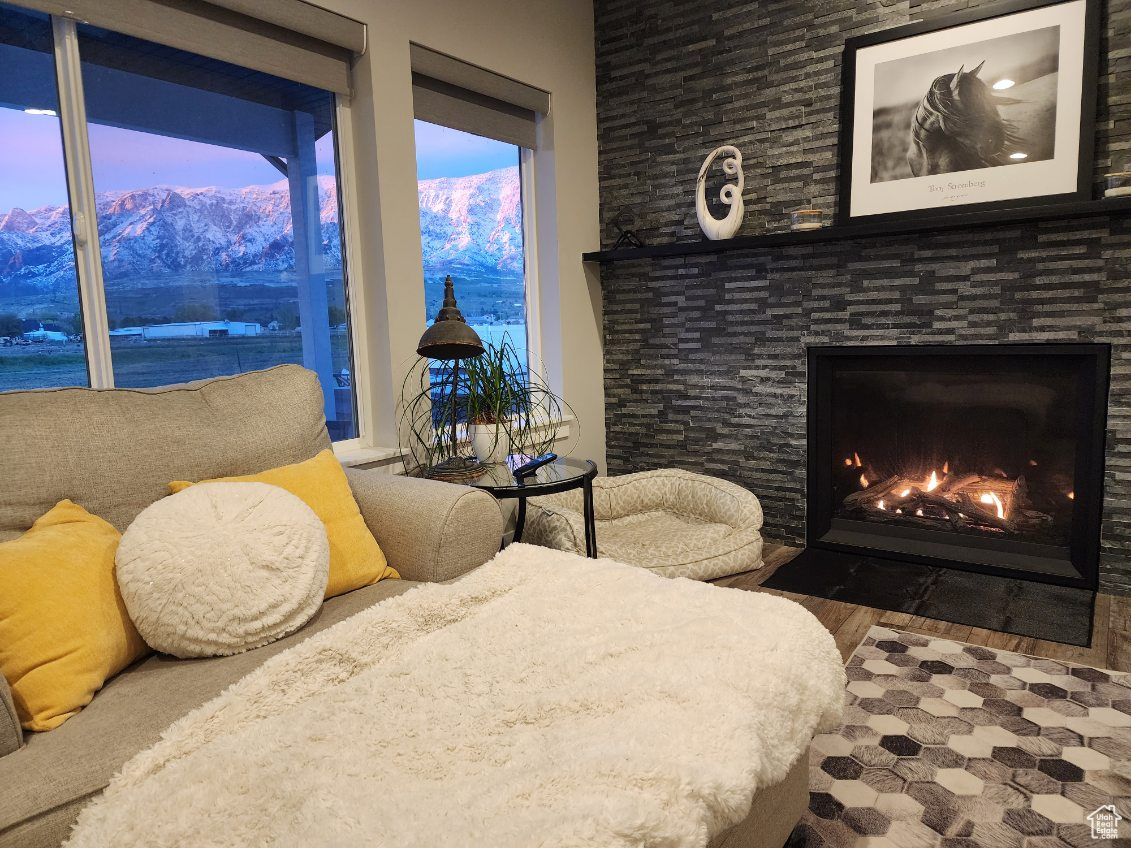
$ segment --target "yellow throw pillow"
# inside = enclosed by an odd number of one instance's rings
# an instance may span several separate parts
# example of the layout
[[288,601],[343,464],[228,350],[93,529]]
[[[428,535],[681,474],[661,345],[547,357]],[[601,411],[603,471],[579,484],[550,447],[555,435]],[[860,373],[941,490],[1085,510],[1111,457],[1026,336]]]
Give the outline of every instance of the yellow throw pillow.
[[54,729],[85,707],[108,679],[150,651],[130,621],[115,579],[115,556],[121,535],[112,525],[66,499],[41,516],[22,537],[0,544],[0,670],[9,683],[22,727],[36,732]]
[[[255,475],[220,478],[203,482],[260,482],[278,486],[303,500],[324,523],[330,546],[329,578],[325,594],[329,598],[374,583],[385,578],[399,578],[397,572],[387,564],[386,558],[362,517],[344,471],[331,450],[326,449],[310,460],[269,470]],[[170,482],[171,492],[176,493],[194,484],[186,481]]]

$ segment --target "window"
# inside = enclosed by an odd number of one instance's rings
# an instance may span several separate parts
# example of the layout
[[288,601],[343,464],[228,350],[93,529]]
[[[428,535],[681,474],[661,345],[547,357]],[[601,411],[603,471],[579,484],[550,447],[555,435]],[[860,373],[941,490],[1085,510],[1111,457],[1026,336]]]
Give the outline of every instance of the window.
[[46,15],[0,6],[0,128],[0,239],[0,390],[88,384],[83,326],[75,264],[55,77],[51,23]]
[[[78,176],[93,194],[97,231],[96,261],[77,265],[67,226],[76,201],[67,199],[58,118],[0,109],[3,136],[34,152],[34,168],[2,151],[0,175],[0,336],[19,320],[21,332],[0,347],[0,362],[28,363],[0,369],[0,388],[87,384],[87,363],[98,361],[117,387],[143,387],[183,382],[288,363],[303,364],[321,376],[330,436],[338,441],[358,435],[338,185],[334,95],[329,91],[85,24],[75,27],[83,96],[72,119],[84,125],[89,142],[89,169]],[[2,7],[4,50],[22,50],[27,71],[0,77],[0,105],[58,110],[57,98],[32,100],[27,91],[55,92],[49,18]],[[84,340],[82,310],[100,310],[105,338]],[[8,33],[17,17],[39,28],[36,38],[15,36]]]
[[418,181],[427,322],[432,323],[441,307],[445,276],[452,275],[461,312],[485,342],[499,345],[506,335],[527,367],[526,284],[520,158],[521,149],[514,145],[419,120],[415,121]]

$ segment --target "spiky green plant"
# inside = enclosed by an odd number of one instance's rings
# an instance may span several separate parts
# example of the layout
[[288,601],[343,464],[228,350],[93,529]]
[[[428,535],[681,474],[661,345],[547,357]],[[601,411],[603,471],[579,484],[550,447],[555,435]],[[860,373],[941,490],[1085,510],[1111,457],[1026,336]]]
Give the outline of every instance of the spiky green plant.
[[[555,443],[568,404],[549,389],[539,374],[525,366],[508,334],[504,334],[499,344],[486,343],[484,353],[477,358],[458,360],[458,373],[454,362],[417,359],[402,385],[399,420],[402,450],[407,468],[426,470],[451,457],[468,453],[467,423],[498,425],[497,439],[506,439],[512,452],[535,456],[548,452]],[[456,442],[452,442],[452,416],[456,419]]]

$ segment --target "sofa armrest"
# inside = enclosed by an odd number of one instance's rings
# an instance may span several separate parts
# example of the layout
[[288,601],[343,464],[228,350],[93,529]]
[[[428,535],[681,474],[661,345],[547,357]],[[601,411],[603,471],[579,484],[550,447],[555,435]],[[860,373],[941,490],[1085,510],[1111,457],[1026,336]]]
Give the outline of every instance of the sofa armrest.
[[22,747],[23,739],[22,729],[15,708],[10,688],[4,676],[0,674],[0,757],[15,751]]
[[434,480],[406,477],[375,470],[345,469],[363,517],[390,562],[403,579],[436,582],[455,578],[484,563],[499,551],[504,527],[502,514],[497,501],[485,492],[469,487]]

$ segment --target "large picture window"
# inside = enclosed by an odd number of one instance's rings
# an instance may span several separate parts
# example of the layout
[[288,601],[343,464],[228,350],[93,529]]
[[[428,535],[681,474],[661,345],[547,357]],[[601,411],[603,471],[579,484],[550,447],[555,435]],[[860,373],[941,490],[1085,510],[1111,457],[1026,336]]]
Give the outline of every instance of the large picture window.
[[[288,363],[300,363],[320,374],[331,436],[337,441],[357,436],[346,275],[341,236],[334,94],[322,89],[91,26],[76,26],[83,115],[62,116],[84,126],[97,228],[97,261],[76,263],[68,224],[75,200],[66,195],[57,117],[42,114],[58,110],[49,18],[0,6],[2,48],[22,56],[21,72],[0,77],[0,132],[29,150],[30,161],[13,162],[3,153],[0,179],[0,389],[87,384],[88,360],[101,356],[112,386],[143,387],[182,382]],[[104,310],[105,340],[84,339],[83,310]],[[18,20],[27,34],[10,32]]]

